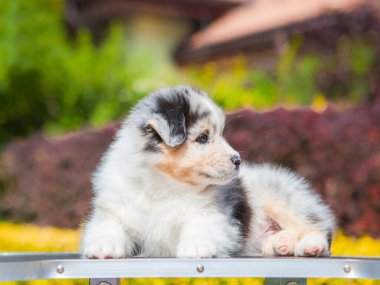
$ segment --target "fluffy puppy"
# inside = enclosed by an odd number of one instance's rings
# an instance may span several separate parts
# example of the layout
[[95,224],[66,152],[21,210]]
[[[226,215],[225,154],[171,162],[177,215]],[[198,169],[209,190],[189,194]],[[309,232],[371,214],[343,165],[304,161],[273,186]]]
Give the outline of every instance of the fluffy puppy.
[[84,256],[90,258],[120,258],[132,256],[198,258],[249,255],[271,256],[276,255],[321,256],[329,255],[331,238],[335,227],[332,212],[302,178],[287,170],[269,165],[240,165],[240,156],[222,137],[225,115],[202,90],[186,86],[161,89],[149,95],[138,103],[124,122],[93,176],[93,209],[84,226],[80,250]]

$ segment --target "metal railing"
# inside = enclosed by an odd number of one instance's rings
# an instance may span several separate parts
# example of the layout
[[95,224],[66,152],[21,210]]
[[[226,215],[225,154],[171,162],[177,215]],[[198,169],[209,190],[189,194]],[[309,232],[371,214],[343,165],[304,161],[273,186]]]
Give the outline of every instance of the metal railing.
[[147,258],[107,259],[108,260],[83,259],[77,254],[70,253],[54,254],[39,253],[27,254],[0,254],[0,281],[34,280],[41,279],[71,279],[84,278],[89,279],[91,285],[118,285],[121,278],[153,278],[176,277],[261,277],[265,278],[265,284],[272,285],[276,284],[301,285],[306,284],[308,278],[345,278],[380,279],[380,258],[362,258],[340,257],[316,258],[277,257],[273,258],[251,257],[204,259]]

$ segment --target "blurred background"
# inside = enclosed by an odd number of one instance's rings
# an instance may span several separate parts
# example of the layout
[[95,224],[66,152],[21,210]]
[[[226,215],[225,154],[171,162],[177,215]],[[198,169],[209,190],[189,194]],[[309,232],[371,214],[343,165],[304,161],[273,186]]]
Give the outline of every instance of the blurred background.
[[[306,177],[336,213],[339,229],[331,251],[336,255],[380,256],[380,2],[376,0],[156,0],[1,0],[0,5],[0,251],[77,251],[79,227],[90,207],[91,193],[90,177],[121,121],[136,102],[154,89],[170,85],[189,84],[203,88],[229,114],[225,135],[246,161],[277,163],[297,171]],[[201,283],[205,280],[144,280],[144,283]],[[214,283],[240,283],[261,281],[224,280],[214,279]],[[313,280],[315,284],[325,284],[327,280]]]

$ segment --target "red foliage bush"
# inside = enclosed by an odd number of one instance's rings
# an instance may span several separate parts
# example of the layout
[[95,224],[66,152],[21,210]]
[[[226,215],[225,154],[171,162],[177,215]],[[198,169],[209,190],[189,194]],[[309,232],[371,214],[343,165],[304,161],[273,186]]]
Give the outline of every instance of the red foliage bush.
[[0,201],[0,215],[15,221],[34,222],[43,225],[53,225],[63,227],[77,227],[89,209],[91,198],[91,175],[99,161],[102,154],[110,143],[119,124],[113,124],[105,128],[97,130],[87,130],[54,138],[47,138],[40,135],[35,136],[28,140],[11,144],[4,152],[2,156],[2,170],[0,174],[0,178],[3,182],[3,194]]
[[[249,110],[242,110],[228,115],[225,133],[228,141],[241,153],[243,159],[256,163],[267,162],[279,164],[293,169],[307,178],[336,213],[339,225],[349,234],[358,234],[367,233],[378,237],[380,233],[380,100],[342,112],[330,108],[321,114],[306,108],[292,110],[278,109],[268,112],[260,113]],[[12,144],[4,151],[2,160],[3,168],[2,173],[5,189],[0,204],[2,215],[12,219],[68,227],[77,227],[89,208],[91,196],[90,175],[95,168],[102,154],[110,143],[118,125],[114,124],[101,130],[88,130],[57,138],[49,139],[39,136],[34,137],[27,141]]]

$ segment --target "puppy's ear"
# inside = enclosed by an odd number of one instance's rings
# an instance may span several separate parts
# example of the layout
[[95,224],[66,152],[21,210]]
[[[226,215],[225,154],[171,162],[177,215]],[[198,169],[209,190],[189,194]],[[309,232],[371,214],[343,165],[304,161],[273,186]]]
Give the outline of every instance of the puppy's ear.
[[168,109],[161,113],[154,113],[152,119],[147,122],[158,134],[166,145],[173,147],[177,146],[181,144],[185,141],[186,137],[186,130],[185,117],[181,107],[179,106],[174,108]]

